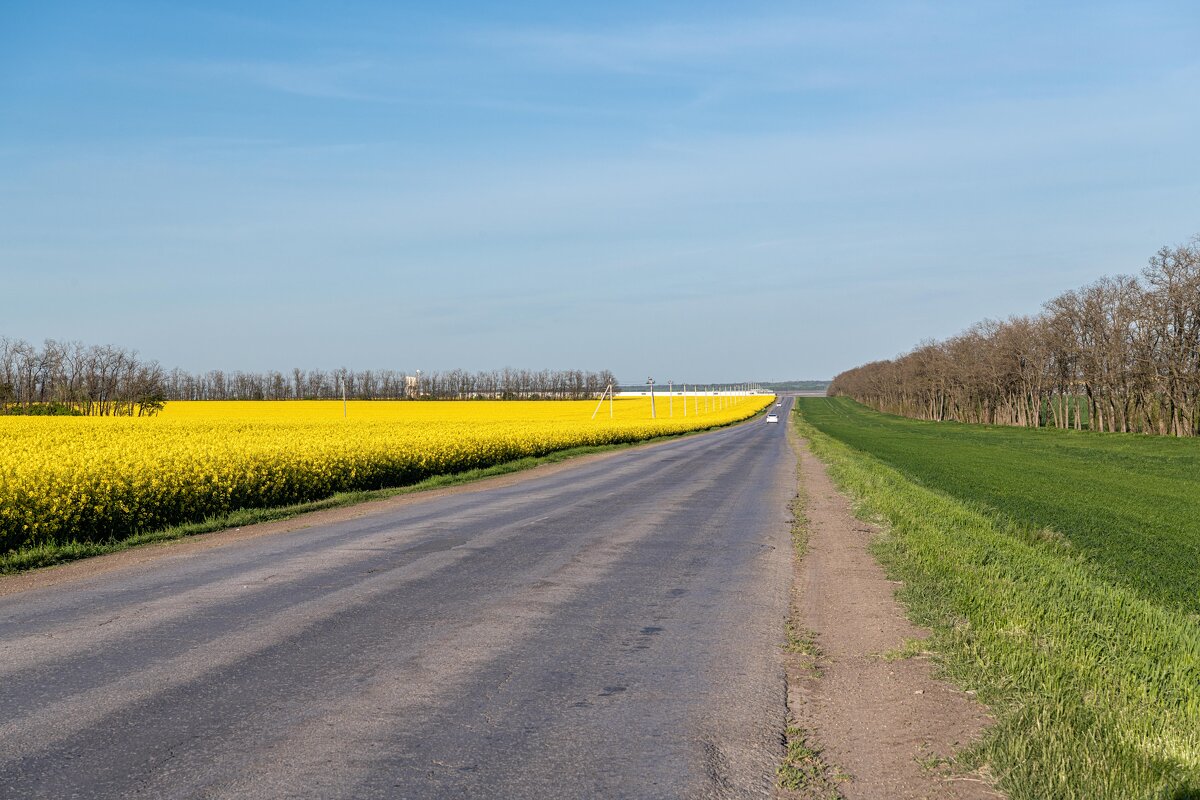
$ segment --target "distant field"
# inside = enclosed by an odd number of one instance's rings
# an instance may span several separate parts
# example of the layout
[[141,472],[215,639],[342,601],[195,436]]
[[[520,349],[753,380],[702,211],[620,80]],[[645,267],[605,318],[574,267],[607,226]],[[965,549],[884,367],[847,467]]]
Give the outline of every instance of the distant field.
[[682,400],[657,403],[657,419],[651,419],[650,399],[617,399],[610,408],[607,400],[593,419],[596,401],[350,402],[345,418],[341,401],[173,402],[157,417],[0,417],[0,556],[29,548],[55,547],[71,542],[104,542],[243,509],[271,507],[307,502],[342,492],[409,485],[430,477],[478,469],[573,448],[613,445],[728,424],[751,416],[773,400],[770,396],[691,398],[685,410]]
[[765,389],[775,392],[791,392],[814,393],[824,394],[830,384],[829,380],[800,380],[796,381],[775,382],[759,384]]
[[1200,798],[1200,441],[1126,435],[987,427],[916,421],[879,414],[845,399],[800,399],[798,427],[865,515],[883,521],[887,532],[875,545],[880,559],[904,585],[901,596],[916,619],[935,630],[928,647],[957,683],[978,693],[998,718],[985,741],[969,752],[966,760],[986,766],[1012,798]]

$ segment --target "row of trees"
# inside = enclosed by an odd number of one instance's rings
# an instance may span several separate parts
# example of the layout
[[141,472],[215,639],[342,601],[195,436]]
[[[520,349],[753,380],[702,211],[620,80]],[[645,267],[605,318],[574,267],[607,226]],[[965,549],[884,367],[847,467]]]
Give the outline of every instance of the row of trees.
[[1004,321],[987,320],[946,341],[927,341],[897,359],[869,363],[836,376],[828,393],[850,397],[879,410],[923,419],[1023,426],[1036,426],[1193,436],[1200,432],[1200,235],[1185,245],[1161,248],[1151,259],[1139,278],[1125,275],[1103,278],[1079,290],[1064,293],[1046,303],[1039,315],[1014,317]]
[[0,413],[76,413],[88,415],[144,415],[156,413],[169,400],[250,400],[339,399],[344,395],[350,399],[581,399],[598,397],[615,378],[610,371],[550,370],[535,371],[514,369],[474,372],[459,370],[410,374],[392,370],[357,371],[345,369],[255,373],[212,371],[196,375],[177,369],[166,371],[156,362],[139,360],[137,353],[113,346],[88,346],[75,342],[46,341],[40,348],[25,341],[0,337]]
[[201,374],[192,374],[176,369],[167,374],[165,381],[166,398],[174,400],[248,400],[341,399],[344,390],[346,398],[366,400],[397,399],[579,399],[598,397],[615,378],[610,371],[550,370],[535,371],[512,369],[472,372],[461,370],[408,373],[390,370],[371,370],[357,371],[341,368],[332,370],[293,370],[289,373],[270,371],[265,373],[212,371]]
[[157,362],[140,360],[135,352],[112,346],[85,346],[79,343],[48,340],[40,349],[25,341],[0,337],[0,413],[69,413],[106,416],[152,415],[160,411],[165,400],[163,371]]

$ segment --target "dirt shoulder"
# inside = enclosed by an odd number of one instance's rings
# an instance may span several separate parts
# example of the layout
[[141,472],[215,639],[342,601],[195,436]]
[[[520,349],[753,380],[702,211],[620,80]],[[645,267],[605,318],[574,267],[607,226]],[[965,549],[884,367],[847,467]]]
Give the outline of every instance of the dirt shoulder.
[[922,653],[921,642],[929,632],[910,623],[895,596],[896,587],[867,549],[878,530],[854,517],[848,500],[838,492],[821,463],[796,436],[807,551],[796,563],[793,596],[792,645],[786,661],[789,675],[788,704],[793,723],[791,748],[808,763],[801,770],[809,776],[800,789],[779,792],[783,798],[1003,798],[982,776],[956,771],[948,759],[981,734],[989,720],[986,709],[969,695],[933,677],[933,665]]

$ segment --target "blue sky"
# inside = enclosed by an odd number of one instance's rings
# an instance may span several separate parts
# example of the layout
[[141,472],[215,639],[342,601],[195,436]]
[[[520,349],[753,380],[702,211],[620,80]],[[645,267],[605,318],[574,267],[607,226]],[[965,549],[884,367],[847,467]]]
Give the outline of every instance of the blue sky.
[[1156,248],[1200,234],[1200,7],[1193,3],[595,3],[204,3],[107,2],[7,4],[0,20],[0,336],[122,344],[164,364],[194,370],[349,366],[405,369],[610,368],[625,380],[703,381],[826,377],[868,360],[895,355],[927,337],[946,337],[985,317],[1035,312],[1050,297],[1106,274],[1137,272]]

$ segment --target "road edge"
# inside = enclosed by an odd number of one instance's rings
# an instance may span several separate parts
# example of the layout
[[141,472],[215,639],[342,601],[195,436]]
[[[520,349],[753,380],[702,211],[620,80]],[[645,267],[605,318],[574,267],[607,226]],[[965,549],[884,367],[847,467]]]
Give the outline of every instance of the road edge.
[[[610,458],[632,451],[659,447],[683,440],[728,430],[752,423],[765,413],[765,408],[752,416],[730,424],[653,438],[648,440],[603,446],[600,452],[584,452],[573,456],[569,450],[548,453],[527,466],[518,466],[498,474],[434,476],[431,480],[462,478],[450,485],[415,485],[347,494],[365,496],[325,508],[310,510],[304,507],[331,501],[334,497],[294,507],[248,509],[253,512],[271,512],[282,515],[274,519],[243,524],[232,521],[225,527],[177,535],[152,541],[128,543],[119,549],[8,573],[0,574],[0,597],[48,587],[96,576],[168,557],[184,556],[254,538],[291,533],[316,526],[385,513],[397,508],[446,496],[508,486]],[[519,461],[496,465],[492,469],[511,467]]]

